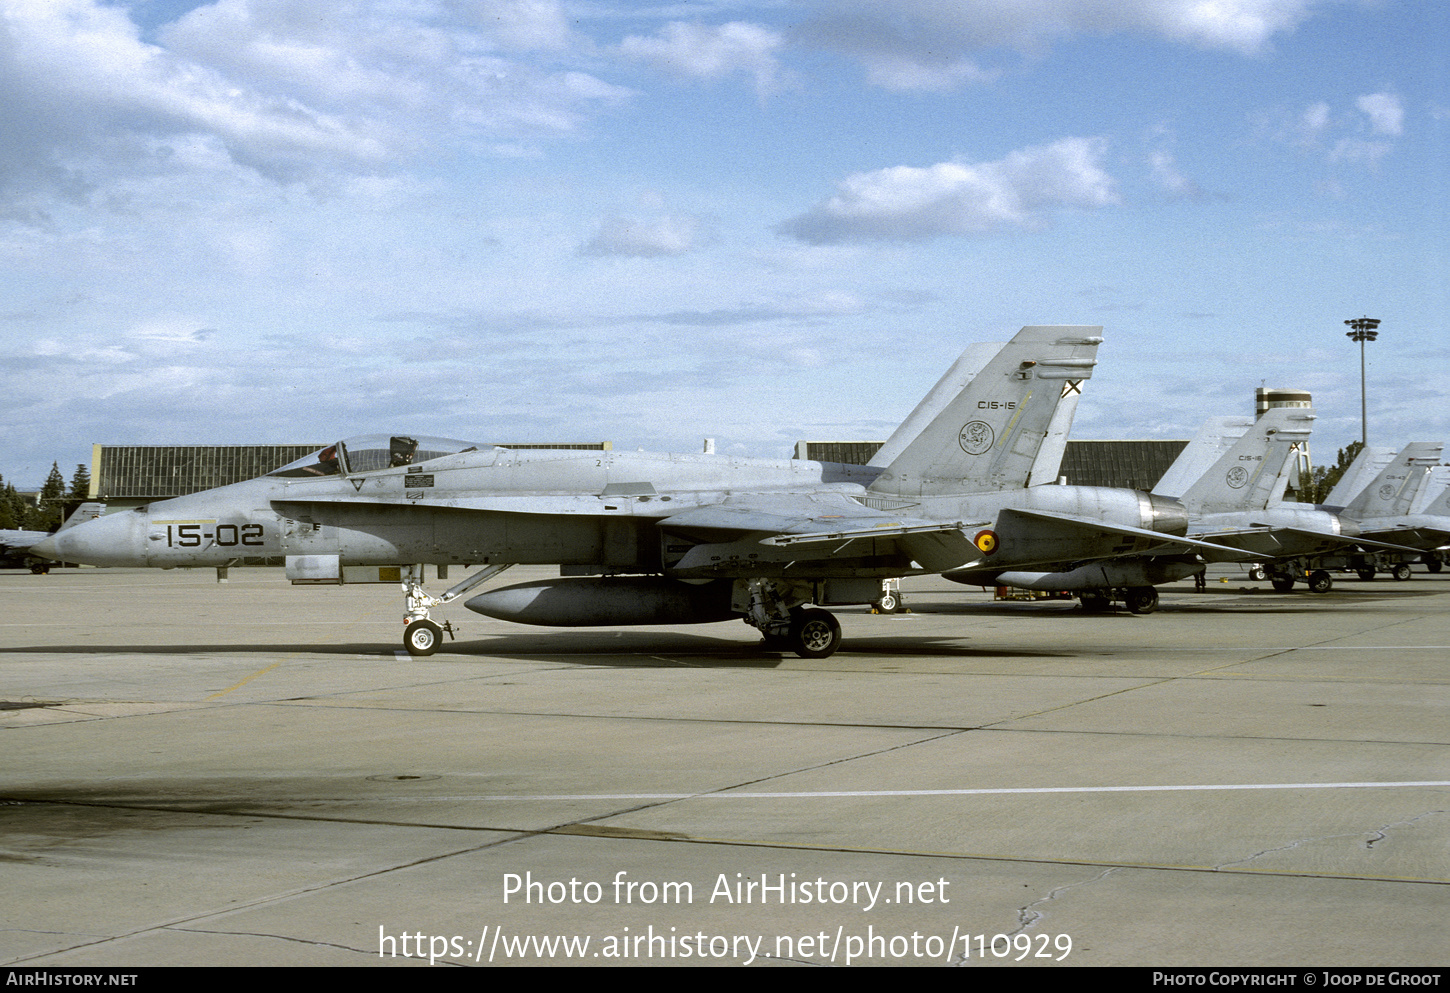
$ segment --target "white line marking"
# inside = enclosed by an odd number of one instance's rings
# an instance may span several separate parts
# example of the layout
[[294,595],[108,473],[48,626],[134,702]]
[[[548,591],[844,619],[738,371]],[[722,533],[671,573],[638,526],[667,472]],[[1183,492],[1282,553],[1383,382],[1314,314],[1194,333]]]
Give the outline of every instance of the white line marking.
[[1369,782],[1194,785],[1066,787],[840,791],[679,793],[566,794],[555,795],[481,795],[476,799],[569,801],[578,800],[666,800],[689,799],[769,799],[940,796],[1139,792],[1279,790],[1382,788],[1433,787],[1450,787],[1450,781],[1399,781],[1395,782]]

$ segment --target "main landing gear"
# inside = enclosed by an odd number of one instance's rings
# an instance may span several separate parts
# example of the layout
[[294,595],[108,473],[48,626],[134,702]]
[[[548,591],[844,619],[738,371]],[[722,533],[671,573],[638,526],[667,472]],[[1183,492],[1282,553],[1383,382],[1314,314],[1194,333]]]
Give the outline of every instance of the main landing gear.
[[1149,586],[1120,589],[1101,589],[1082,593],[1079,597],[1083,611],[1089,613],[1102,613],[1110,610],[1115,599],[1121,599],[1126,609],[1135,614],[1147,614],[1156,610],[1159,604],[1159,597],[1156,588]]
[[1270,582],[1273,589],[1278,592],[1291,592],[1294,588],[1296,581],[1302,579],[1311,592],[1321,594],[1329,592],[1333,587],[1333,578],[1327,570],[1316,569],[1305,574],[1302,570],[1270,573]]
[[842,635],[839,622],[830,611],[802,606],[805,601],[787,585],[764,580],[752,580],[747,583],[750,601],[744,620],[761,631],[766,649],[774,651],[792,651],[799,657],[816,659],[828,657],[840,647]]
[[423,564],[402,567],[402,585],[407,607],[404,619],[403,647],[414,657],[433,655],[442,641],[442,636],[445,631],[453,638],[454,634],[451,624],[447,622],[440,626],[429,617],[430,610],[460,597],[494,576],[511,567],[512,563],[489,566],[448,590],[436,599],[423,592]]

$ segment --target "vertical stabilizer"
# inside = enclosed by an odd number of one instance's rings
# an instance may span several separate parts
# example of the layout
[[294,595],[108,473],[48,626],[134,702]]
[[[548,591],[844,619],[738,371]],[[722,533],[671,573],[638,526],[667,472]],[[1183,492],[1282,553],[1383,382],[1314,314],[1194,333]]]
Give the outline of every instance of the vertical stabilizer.
[[1355,520],[1404,516],[1409,514],[1421,485],[1427,480],[1433,467],[1437,465],[1443,447],[1441,443],[1422,443],[1408,444],[1374,480],[1343,510],[1343,514]]
[[1091,376],[1100,339],[1100,326],[1031,326],[1025,327],[925,425],[868,489],[877,496],[915,497],[1019,488],[1051,479],[1033,479],[1034,466],[1045,439],[1053,430],[1057,411],[1064,398],[1080,392],[1082,382]]
[[[1440,486],[1430,498],[1430,502],[1424,504],[1416,513],[1420,513],[1428,518],[1450,518],[1450,486]],[[1431,471],[1430,483],[1426,486],[1435,486],[1443,480],[1443,473],[1436,473]]]
[[990,342],[970,345],[893,433],[867,464],[873,466],[888,467],[983,369],[1006,345],[1002,342]]
[[1434,516],[1450,516],[1450,467],[1441,465],[1434,468],[1420,491],[1419,497],[1415,501],[1412,513]]
[[1285,483],[1284,474],[1308,440],[1315,415],[1305,408],[1273,408],[1260,417],[1226,453],[1180,496],[1180,500],[1192,515],[1262,510],[1281,499]]
[[1179,498],[1212,467],[1253,425],[1253,418],[1246,416],[1211,417],[1204,422],[1195,436],[1152,489],[1153,494],[1173,498]]
[[1324,500],[1323,504],[1328,507],[1343,508],[1353,501],[1393,460],[1397,450],[1391,447],[1374,446],[1363,448]]

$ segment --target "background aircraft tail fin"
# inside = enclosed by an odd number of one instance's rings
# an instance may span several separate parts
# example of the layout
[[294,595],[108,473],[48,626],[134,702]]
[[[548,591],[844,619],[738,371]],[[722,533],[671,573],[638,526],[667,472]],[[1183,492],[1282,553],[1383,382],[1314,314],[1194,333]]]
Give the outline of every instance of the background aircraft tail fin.
[[84,502],[65,520],[58,530],[63,530],[96,518],[102,516],[107,506],[104,502]]
[[1364,447],[1323,501],[1324,507],[1343,508],[1353,501],[1389,464],[1397,453],[1393,447],[1381,446]]
[[[1420,509],[1419,513],[1427,516],[1450,517],[1450,486],[1442,486],[1437,495],[1432,496],[1426,504]],[[1435,485],[1433,480],[1429,480],[1430,485]]]
[[1342,510],[1345,515],[1357,520],[1381,517],[1404,516],[1409,514],[1419,489],[1439,460],[1443,444],[1422,442],[1407,445],[1371,483]]
[[1191,515],[1261,510],[1282,499],[1289,475],[1297,468],[1298,458],[1308,441],[1315,416],[1311,410],[1300,408],[1274,408],[1265,413],[1192,485],[1179,498]]
[[[869,489],[872,494],[902,498],[1016,488],[1054,481],[1057,466],[1037,467],[1037,473],[1049,478],[1034,479],[1034,467],[1045,438],[1056,432],[1065,436],[1067,427],[1056,415],[1064,398],[1077,395],[1095,365],[1100,326],[1026,326],[942,407],[934,390],[907,422],[920,432],[899,452]],[[917,417],[928,405],[941,407],[928,424]]]
[[1253,418],[1247,415],[1211,417],[1200,426],[1197,433],[1151,490],[1152,494],[1178,499],[1213,466],[1253,425]]

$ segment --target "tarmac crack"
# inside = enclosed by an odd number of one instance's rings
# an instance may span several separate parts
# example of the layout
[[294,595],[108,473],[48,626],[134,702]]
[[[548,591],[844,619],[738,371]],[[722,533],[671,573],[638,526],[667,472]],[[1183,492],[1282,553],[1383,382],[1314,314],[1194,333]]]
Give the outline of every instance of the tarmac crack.
[[[1037,909],[1058,899],[1060,895],[1070,890],[1094,884],[1124,870],[1123,866],[1113,866],[1105,869],[1090,879],[1065,884],[1055,887],[1037,899],[1017,910],[1018,926],[1004,935],[1009,939],[1030,930],[1047,917],[1046,913]],[[958,965],[969,965],[969,956],[959,956],[952,963]]]
[[1388,840],[1393,829],[1406,827],[1433,816],[1442,816],[1448,811],[1442,810],[1430,810],[1416,816],[1389,823],[1366,831],[1348,832],[1300,839],[1288,844],[1262,850],[1246,857],[1218,864],[1214,868],[1219,870],[1243,865],[1265,856],[1277,853],[1296,850],[1304,845],[1350,838],[1363,838],[1362,847],[1369,851],[1381,842]]
[[[225,937],[270,939],[317,948],[332,949],[373,957],[374,953],[370,950],[336,943],[267,932],[260,932],[233,930],[218,930],[189,927],[163,926],[157,931],[163,931]],[[460,963],[443,962],[442,964],[460,965]]]

